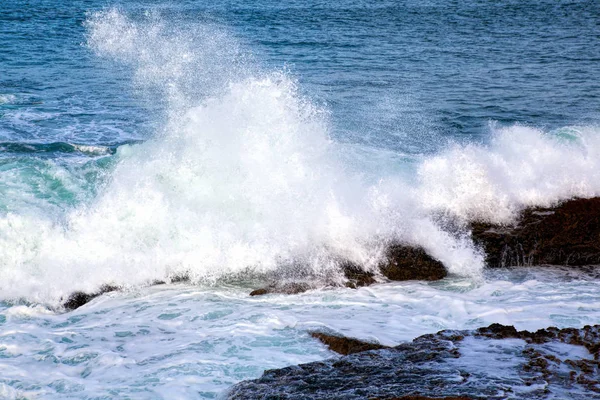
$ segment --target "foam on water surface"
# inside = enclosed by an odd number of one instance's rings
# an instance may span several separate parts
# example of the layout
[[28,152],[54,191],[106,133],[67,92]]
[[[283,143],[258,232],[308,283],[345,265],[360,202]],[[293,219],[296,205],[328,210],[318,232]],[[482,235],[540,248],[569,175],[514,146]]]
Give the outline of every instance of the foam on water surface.
[[[299,295],[272,295],[261,297],[248,297],[248,289],[236,287],[206,288],[173,285],[104,295],[72,313],[57,314],[39,306],[3,306],[0,310],[0,383],[5,393],[24,396],[36,395],[46,398],[73,398],[107,396],[145,398],[215,398],[235,382],[260,376],[264,370],[318,360],[335,356],[307,334],[312,330],[320,330],[392,345],[443,329],[473,329],[495,322],[514,325],[519,329],[535,330],[549,326],[580,326],[596,322],[600,316],[598,283],[586,275],[569,274],[559,270],[530,270],[491,273],[482,284],[474,286],[469,279],[448,279],[433,283],[410,282],[381,285],[359,289],[318,290]],[[509,352],[518,352],[518,348],[509,343],[497,356],[504,362],[519,363],[519,356],[506,360]],[[481,359],[480,349],[464,345],[464,357],[474,356],[473,366]],[[582,350],[558,347],[552,351],[573,358]]]

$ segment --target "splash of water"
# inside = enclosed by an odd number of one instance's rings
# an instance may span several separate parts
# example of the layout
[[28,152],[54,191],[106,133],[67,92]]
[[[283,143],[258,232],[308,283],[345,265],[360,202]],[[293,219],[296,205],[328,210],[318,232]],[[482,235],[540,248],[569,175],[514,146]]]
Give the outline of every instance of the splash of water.
[[493,138],[489,146],[456,146],[423,161],[418,171],[421,186],[419,194],[425,208],[433,210],[444,210],[465,220],[482,220],[498,223],[507,223],[512,221],[520,210],[528,206],[552,206],[561,200],[579,197],[584,198],[598,196],[600,192],[600,130],[593,127],[570,127],[551,132],[520,126],[514,126],[503,129],[495,129]]
[[587,128],[572,134],[549,134],[531,128],[517,127],[498,130],[490,145],[456,146],[419,162],[416,179],[409,180],[382,172],[386,179],[371,180],[355,175],[339,154],[345,149],[330,139],[327,113],[300,94],[296,81],[286,73],[261,71],[223,29],[209,25],[187,31],[169,27],[153,15],[144,22],[135,22],[114,8],[88,17],[88,45],[100,55],[132,66],[136,82],[166,104],[164,127],[145,143],[118,147],[110,176],[97,190],[96,198],[57,217],[37,212],[8,213],[0,219],[0,287],[3,298],[26,297],[32,300],[53,302],[75,290],[93,291],[103,284],[139,285],[183,273],[189,274],[194,282],[213,282],[226,275],[251,271],[263,273],[285,265],[301,265],[304,273],[323,277],[336,273],[336,260],[341,256],[373,268],[386,242],[400,241],[421,246],[444,263],[450,272],[477,277],[483,267],[483,258],[466,233],[447,232],[434,217],[441,213],[459,221],[482,219],[498,222],[509,222],[523,206],[538,204],[548,205],[569,197],[597,195],[600,189],[597,129]]

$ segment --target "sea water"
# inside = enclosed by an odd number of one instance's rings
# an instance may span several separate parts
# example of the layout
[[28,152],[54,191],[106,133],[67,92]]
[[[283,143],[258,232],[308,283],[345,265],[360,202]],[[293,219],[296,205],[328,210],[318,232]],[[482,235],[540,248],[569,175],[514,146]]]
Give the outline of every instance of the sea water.
[[[487,271],[481,252],[472,242],[465,224],[472,219],[509,224],[525,206],[552,206],[565,199],[600,195],[600,106],[598,21],[600,6],[594,2],[402,2],[215,2],[75,1],[68,4],[39,0],[27,4],[6,0],[0,6],[0,392],[3,397],[84,398],[215,398],[235,382],[260,376],[264,370],[333,356],[306,333],[315,328],[391,344],[445,328],[474,328],[496,321],[523,329],[598,323],[598,287],[594,275],[557,270]],[[390,240],[421,246],[444,263],[452,277],[439,282],[384,284],[361,289],[322,289],[299,295],[250,298],[247,293],[268,276],[308,277],[324,284],[341,280],[336,260],[346,258],[374,269]],[[59,305],[74,291],[95,292],[103,284],[119,285],[125,290],[103,296],[68,314]],[[149,285],[187,275],[191,285]]]

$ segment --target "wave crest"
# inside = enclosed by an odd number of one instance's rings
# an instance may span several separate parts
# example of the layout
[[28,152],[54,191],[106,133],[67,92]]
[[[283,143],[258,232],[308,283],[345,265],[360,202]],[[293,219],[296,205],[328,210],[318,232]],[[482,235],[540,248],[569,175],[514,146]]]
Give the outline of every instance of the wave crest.
[[[53,302],[75,290],[93,291],[103,284],[138,285],[186,272],[195,282],[215,281],[228,274],[272,272],[282,265],[301,265],[305,273],[320,277],[334,272],[340,256],[373,268],[386,243],[397,241],[424,247],[431,255],[441,260],[452,273],[477,276],[483,268],[483,257],[473,245],[467,231],[455,228],[474,218],[508,223],[522,207],[548,204],[576,196],[597,196],[600,188],[598,130],[594,128],[548,133],[525,127],[498,129],[489,145],[454,146],[434,156],[426,156],[416,164],[416,175],[410,179],[383,171],[375,181],[356,172],[364,160],[342,161],[345,148],[330,139],[327,113],[298,92],[297,82],[284,72],[265,73],[248,61],[237,42],[222,29],[207,24],[191,30],[170,27],[154,16],[143,22],[133,21],[116,9],[90,15],[87,24],[89,46],[101,55],[132,66],[137,82],[166,104],[167,111],[163,128],[148,142],[120,146],[113,157],[117,160],[94,200],[75,207],[57,219],[40,213],[7,214],[0,219],[0,290],[3,299],[18,297]],[[397,171],[398,158],[389,157],[390,171]]]

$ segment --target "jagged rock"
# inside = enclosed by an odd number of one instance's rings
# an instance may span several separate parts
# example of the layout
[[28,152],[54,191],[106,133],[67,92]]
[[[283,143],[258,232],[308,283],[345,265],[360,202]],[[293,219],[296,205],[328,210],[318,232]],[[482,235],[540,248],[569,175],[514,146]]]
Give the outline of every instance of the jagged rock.
[[110,285],[103,285],[98,291],[93,293],[75,292],[71,294],[67,300],[63,303],[63,307],[68,310],[74,310],[86,304],[95,298],[105,293],[114,291],[119,290],[119,287]]
[[365,351],[334,359],[266,371],[260,379],[238,383],[227,394],[229,399],[270,399],[305,400],[318,398],[324,400],[343,399],[457,399],[493,399],[600,398],[600,325],[574,329],[547,328],[535,332],[519,331],[513,327],[494,324],[488,327],[475,330],[454,331],[448,330],[422,336],[409,343],[405,343],[393,348]]
[[553,341],[558,341],[563,343],[585,347],[596,360],[600,360],[600,325],[591,326],[587,325],[580,329],[570,328],[559,329],[555,327],[550,327],[546,329],[541,329],[535,332],[530,332],[526,330],[518,331],[512,326],[506,326],[499,324],[493,324],[484,328],[480,328],[473,333],[474,336],[481,336],[494,339],[500,339],[515,338],[524,340],[528,343],[541,344]]
[[407,396],[398,397],[384,398],[372,398],[368,400],[472,400],[471,398],[462,396],[436,397],[429,397],[417,395],[411,395]]
[[485,250],[487,264],[492,267],[539,265],[562,265],[579,266],[600,264],[600,197],[591,199],[578,199],[567,201],[556,207],[548,208],[532,208],[524,210],[521,214],[516,224],[505,226],[479,222],[475,222],[471,224],[473,240]]
[[401,245],[393,245],[389,247],[386,261],[380,265],[381,273],[390,280],[400,281],[407,280],[438,280],[447,276],[447,271],[441,262],[428,255],[423,249]]
[[319,340],[326,345],[327,345],[330,350],[343,355],[358,353],[363,351],[384,349],[390,347],[367,342],[352,338],[330,335],[319,332],[311,332],[311,336]]

